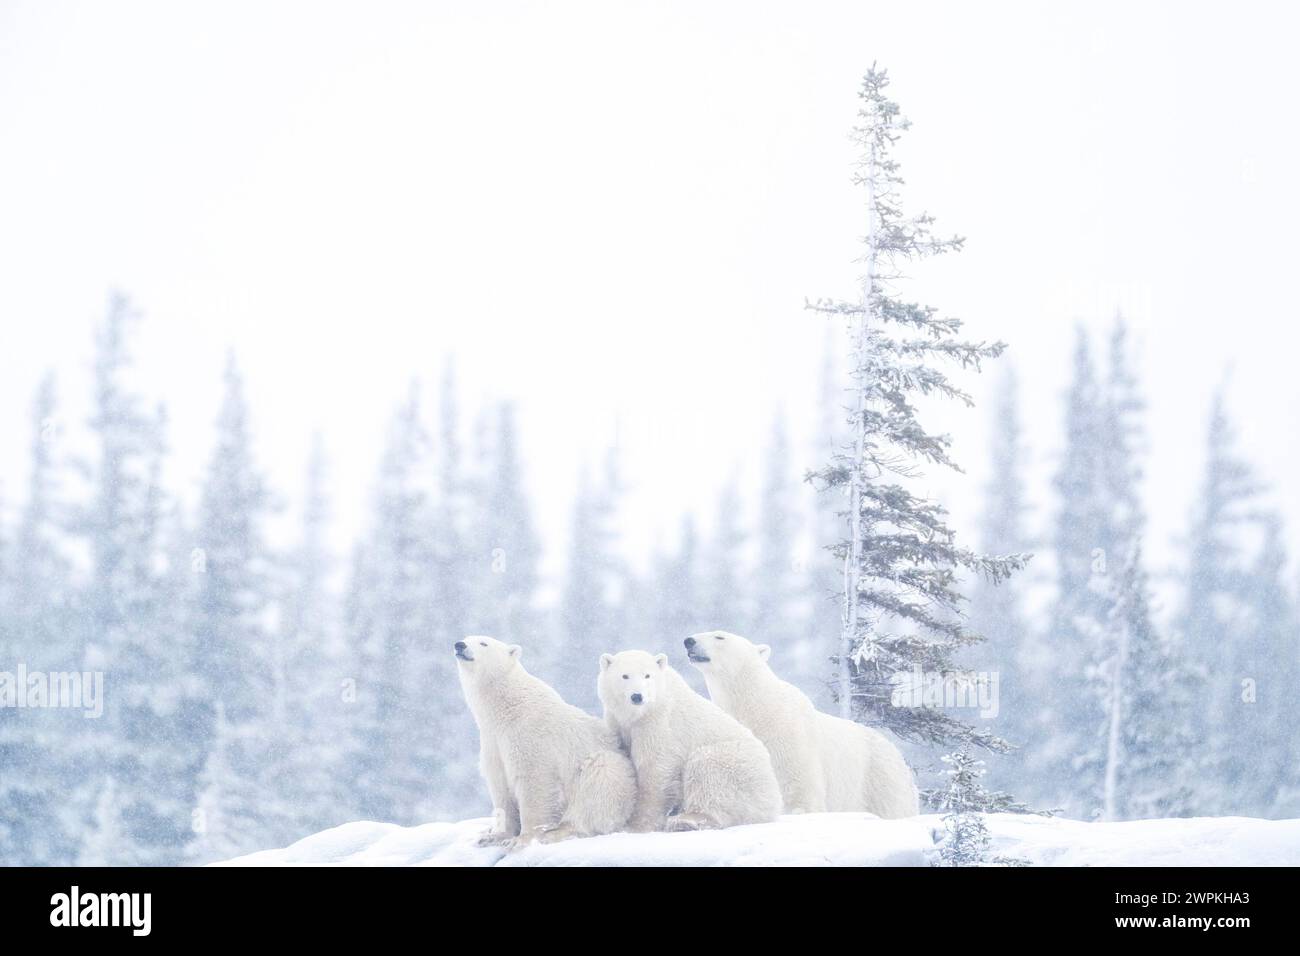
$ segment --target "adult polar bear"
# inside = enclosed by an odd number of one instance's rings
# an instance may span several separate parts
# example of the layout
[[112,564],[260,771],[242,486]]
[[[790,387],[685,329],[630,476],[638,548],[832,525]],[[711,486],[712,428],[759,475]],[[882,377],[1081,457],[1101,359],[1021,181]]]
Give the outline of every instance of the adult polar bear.
[[634,769],[620,748],[617,736],[600,720],[565,702],[553,688],[527,672],[520,662],[521,648],[486,636],[470,636],[454,645],[461,686],[480,733],[480,769],[487,783],[494,809],[494,826],[480,840],[480,844],[526,845],[536,839],[542,842],[614,832],[623,829],[634,809],[637,790]]
[[817,711],[804,692],[777,677],[768,664],[770,648],[724,631],[709,631],[684,640],[689,660],[703,675],[712,701],[752,731],[769,752],[779,782],[786,812],[867,811],[885,819],[917,815],[918,797],[913,775],[896,747],[876,730]]
[[[597,689],[609,724],[619,734],[635,766],[638,785],[637,805],[629,828],[635,831],[701,829],[774,821],[781,810],[781,796],[769,756],[755,736],[713,704],[692,690],[661,654],[655,656],[643,651],[625,651],[601,656]],[[680,812],[668,815],[675,806]]]

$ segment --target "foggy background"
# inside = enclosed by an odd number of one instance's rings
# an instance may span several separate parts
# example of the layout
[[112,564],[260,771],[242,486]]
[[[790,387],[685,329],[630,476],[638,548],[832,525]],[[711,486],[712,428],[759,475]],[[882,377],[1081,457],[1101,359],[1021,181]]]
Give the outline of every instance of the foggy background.
[[[853,294],[862,199],[848,182],[856,81],[873,60],[887,66],[913,130],[902,146],[910,203],[968,239],[965,253],[925,266],[908,292],[966,319],[972,335],[1006,340],[1021,380],[1032,502],[1046,508],[1074,322],[1101,330],[1120,308],[1132,323],[1149,405],[1149,560],[1166,566],[1196,485],[1210,391],[1228,369],[1244,447],[1297,529],[1296,442],[1287,441],[1300,388],[1287,373],[1298,137],[1287,117],[1300,68],[1289,55],[1288,11],[1273,4],[1235,5],[1232,16],[1200,4],[507,4],[0,3],[0,313],[4,318],[3,408],[25,409],[44,369],[59,372],[64,417],[74,426],[87,415],[91,333],[111,288],[126,291],[146,317],[138,337],[139,380],[169,407],[169,484],[192,504],[210,445],[226,349],[235,349],[247,380],[258,460],[280,488],[297,488],[313,428],[321,429],[331,458],[335,543],[347,543],[362,524],[387,417],[414,375],[430,381],[453,353],[465,399],[518,398],[521,437],[550,576],[558,572],[577,469],[618,435],[630,490],[622,525],[632,560],[671,535],[683,508],[710,520],[714,497],[732,471],[751,484],[774,410],[781,408],[808,468],[820,463],[815,407],[826,328],[801,308],[804,297]],[[942,409],[973,483],[984,470],[985,414]],[[25,419],[0,415],[0,470],[9,506],[24,475]],[[976,499],[935,475],[961,529],[969,527]]]

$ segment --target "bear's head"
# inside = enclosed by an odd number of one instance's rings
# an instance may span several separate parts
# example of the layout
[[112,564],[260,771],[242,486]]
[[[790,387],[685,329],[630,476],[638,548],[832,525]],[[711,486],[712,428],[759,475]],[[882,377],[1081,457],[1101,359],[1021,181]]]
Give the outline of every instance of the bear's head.
[[668,668],[667,656],[663,654],[653,655],[643,651],[630,650],[601,656],[598,683],[598,693],[606,711],[619,723],[625,725],[635,722],[653,710],[657,702],[663,698],[665,673]]
[[503,642],[488,636],[473,635],[455,643],[454,650],[461,679],[477,683],[494,680],[514,669],[519,663],[522,648],[516,644],[507,645]]
[[748,668],[756,666],[766,667],[771,648],[767,645],[757,645],[738,635],[723,631],[715,630],[694,635],[685,639],[684,643],[690,662],[706,676],[715,676],[724,679],[738,675]]

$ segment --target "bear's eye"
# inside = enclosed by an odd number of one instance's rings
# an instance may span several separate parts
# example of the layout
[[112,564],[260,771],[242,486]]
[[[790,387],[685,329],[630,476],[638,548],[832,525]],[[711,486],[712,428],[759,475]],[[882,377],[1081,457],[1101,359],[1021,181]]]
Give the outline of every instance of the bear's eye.
[[480,642],[480,646],[485,647],[487,646],[486,642]]
[[722,641],[726,639],[723,636],[719,635],[715,635],[715,639],[718,641]]
[[645,675],[645,679],[649,679],[651,675],[647,674]]
[[622,676],[624,680],[628,680],[629,679],[629,675],[626,674],[622,675]]

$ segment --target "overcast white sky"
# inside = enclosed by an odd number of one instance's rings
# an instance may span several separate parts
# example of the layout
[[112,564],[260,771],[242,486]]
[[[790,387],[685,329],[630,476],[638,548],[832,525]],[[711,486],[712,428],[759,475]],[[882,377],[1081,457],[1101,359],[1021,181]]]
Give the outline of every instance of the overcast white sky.
[[[670,533],[684,507],[710,513],[718,485],[735,469],[753,474],[778,405],[802,439],[797,468],[815,464],[813,417],[825,328],[801,308],[804,297],[854,295],[861,198],[848,182],[857,82],[873,60],[890,67],[894,94],[915,124],[903,154],[912,203],[969,238],[966,253],[926,266],[909,292],[969,321],[973,335],[1006,339],[1021,375],[1038,502],[1046,503],[1075,321],[1103,331],[1118,306],[1134,321],[1151,409],[1151,554],[1169,562],[1200,472],[1205,411],[1213,385],[1232,367],[1231,401],[1248,451],[1274,489],[1297,541],[1295,294],[1300,148],[1294,121],[1296,15],[1282,4],[1038,3],[82,3],[0,1],[0,479],[10,505],[25,481],[28,402],[41,371],[55,368],[74,432],[88,412],[90,332],[112,287],[129,292],[143,312],[140,382],[171,411],[174,485],[191,500],[210,446],[225,349],[238,351],[255,408],[258,454],[280,489],[296,493],[311,430],[322,429],[333,459],[340,541],[362,522],[386,421],[413,374],[431,395],[445,352],[458,356],[463,394],[518,399],[533,490],[550,547],[560,552],[577,463],[598,458],[618,420],[633,491],[627,522],[634,550]],[[971,473],[964,484],[935,480],[967,529],[983,473],[984,413],[945,416]]]

